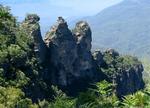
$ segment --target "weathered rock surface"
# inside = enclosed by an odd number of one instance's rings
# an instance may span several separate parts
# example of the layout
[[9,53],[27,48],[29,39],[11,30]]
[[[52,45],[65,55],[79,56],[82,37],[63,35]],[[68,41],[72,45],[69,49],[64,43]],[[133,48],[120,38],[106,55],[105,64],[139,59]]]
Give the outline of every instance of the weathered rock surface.
[[85,77],[85,76],[89,77],[88,76],[92,77],[93,75],[92,68],[93,70],[93,59],[91,53],[91,42],[92,40],[91,33],[92,35],[91,30],[89,26],[86,22],[81,21],[77,23],[75,29],[73,31],[74,37],[76,38],[77,50],[78,57],[75,62],[74,67],[75,65],[74,70],[75,71],[77,76],[81,76]]
[[117,88],[116,86],[117,95],[120,97],[128,94],[133,93],[143,88],[144,88],[144,82],[142,78],[143,67],[142,64],[137,64],[139,65],[136,65],[132,67],[131,67],[128,69],[123,69],[119,71],[123,71],[121,73],[121,75],[116,76],[116,80]]
[[39,23],[40,17],[35,14],[31,14],[27,15],[27,16],[21,25],[21,29],[23,29],[28,35],[29,36],[31,37],[34,44],[34,46],[33,44],[34,50],[38,59],[39,59],[39,62],[43,63],[45,61],[46,51],[46,45],[45,45],[41,35],[40,27]]
[[[79,22],[78,22],[73,30],[73,34],[76,40],[77,50],[77,57],[74,63],[74,67],[75,78],[73,83],[72,84],[74,85],[78,85],[78,88],[75,89],[83,89],[88,87],[89,85],[90,84],[104,79],[105,75],[103,73],[99,72],[97,72],[97,68],[98,68],[93,58],[91,51],[92,33],[90,28],[87,22],[81,21]],[[72,88],[72,90],[74,89],[76,88]]]
[[54,68],[51,73],[53,77],[53,83],[54,83],[61,86],[67,86],[71,81],[73,79],[69,77],[75,76],[74,75],[75,73],[73,69],[73,64],[76,58],[77,58],[77,54],[75,38],[73,37],[72,32],[68,29],[68,25],[67,24],[62,17],[59,17],[56,24],[49,30],[51,31],[47,33],[45,39],[45,44],[46,42],[48,49],[49,47],[50,58],[50,62],[54,67]]

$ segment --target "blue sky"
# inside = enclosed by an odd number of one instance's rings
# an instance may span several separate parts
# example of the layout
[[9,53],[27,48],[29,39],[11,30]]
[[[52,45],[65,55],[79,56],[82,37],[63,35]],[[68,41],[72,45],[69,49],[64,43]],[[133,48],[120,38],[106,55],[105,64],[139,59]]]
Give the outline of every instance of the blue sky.
[[0,4],[6,5],[11,7],[12,11],[13,14],[18,17],[19,21],[23,20],[26,14],[29,13],[35,13],[39,15],[41,19],[40,22],[42,28],[42,32],[45,32],[56,20],[58,16],[63,16],[67,21],[74,20],[77,18],[82,17],[95,15],[96,14],[105,8],[118,3],[122,1],[123,0],[0,0]]
[[57,17],[60,16],[62,16],[66,18],[73,17],[84,16],[88,16],[93,15],[97,13],[103,9],[110,6],[120,2],[121,0],[0,0],[0,3],[10,6],[14,15],[19,17],[20,18],[24,17],[27,13],[36,13],[40,15],[41,17],[46,18],[48,17],[52,19],[52,20]]

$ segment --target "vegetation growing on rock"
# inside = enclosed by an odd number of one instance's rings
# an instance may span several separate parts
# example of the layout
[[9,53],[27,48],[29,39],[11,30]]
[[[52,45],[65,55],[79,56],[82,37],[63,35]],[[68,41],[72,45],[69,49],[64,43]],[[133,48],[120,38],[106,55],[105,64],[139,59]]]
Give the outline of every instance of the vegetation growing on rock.
[[[101,107],[103,108],[124,107],[128,106],[132,107],[137,107],[150,106],[150,104],[148,101],[150,98],[148,89],[143,90],[139,92],[135,93],[137,91],[144,88],[144,83],[142,77],[143,67],[141,63],[137,58],[129,56],[120,56],[119,53],[112,49],[102,53],[98,52],[92,55],[91,50],[91,31],[89,25],[85,22],[82,21],[77,24],[72,33],[63,18],[59,17],[58,21],[54,27],[52,33],[47,33],[47,37],[45,41],[43,41],[41,36],[39,22],[40,18],[34,14],[29,14],[21,24],[18,24],[15,18],[10,13],[10,9],[6,8],[1,5],[0,8],[0,107],[5,108],[97,108]],[[128,102],[130,96],[134,104]],[[72,93],[75,93],[74,97],[71,97]],[[125,96],[132,93],[134,95]],[[117,98],[122,98],[122,101]]]

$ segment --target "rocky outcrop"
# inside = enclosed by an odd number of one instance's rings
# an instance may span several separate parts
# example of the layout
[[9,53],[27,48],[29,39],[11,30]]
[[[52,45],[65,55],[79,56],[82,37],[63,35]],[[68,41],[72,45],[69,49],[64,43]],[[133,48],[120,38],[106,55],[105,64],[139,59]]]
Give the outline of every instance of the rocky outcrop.
[[50,64],[54,65],[53,66],[53,70],[51,70],[52,80],[53,83],[62,86],[66,86],[70,83],[72,79],[71,77],[74,76],[75,73],[73,69],[73,64],[75,60],[77,57],[77,51],[75,38],[73,37],[72,32],[68,29],[68,25],[67,24],[62,17],[59,17],[56,24],[55,25],[51,27],[50,32],[47,33],[45,39],[44,39],[46,44],[49,49],[50,57]]
[[127,69],[123,69],[119,70],[121,71],[121,74],[117,75],[115,79],[116,81],[117,86],[116,87],[116,91],[118,92],[116,92],[119,97],[121,97],[131,93],[133,93],[143,88],[144,88],[144,82],[142,78],[143,67],[142,64],[138,64],[134,66]]
[[[78,23],[73,31],[73,34],[68,28],[68,26],[65,20],[61,17],[59,17],[56,24],[55,25],[51,27],[50,31],[46,34],[46,36],[44,40],[49,50],[50,57],[49,61],[49,65],[50,63],[52,67],[48,70],[52,71],[50,72],[51,80],[52,84],[54,84],[58,85],[63,88],[65,88],[68,90],[72,91],[72,89],[78,89],[85,86],[87,82],[86,80],[88,79],[88,81],[95,81],[97,76],[96,75],[96,69],[93,64],[93,59],[91,53],[91,40],[92,42],[91,35],[91,30],[89,26],[86,22],[80,22]],[[77,84],[80,85],[77,87],[73,86]]]
[[31,37],[32,40],[34,44],[33,47],[35,48],[33,48],[36,55],[39,60],[40,63],[43,63],[45,61],[46,51],[46,45],[45,45],[41,35],[40,27],[39,23],[40,17],[35,14],[31,14],[27,15],[27,16],[21,25],[21,26],[20,28],[25,31],[25,34],[26,32],[28,36]]
[[76,76],[81,76],[83,77],[88,76],[92,77],[93,75],[93,59],[91,53],[91,42],[92,40],[91,33],[92,35],[91,30],[89,26],[86,22],[81,21],[77,23],[74,30],[73,31],[74,36],[76,39],[77,49],[77,53],[78,57],[75,62],[74,65],[74,71],[76,72]]
[[[104,52],[99,51],[95,51],[92,55],[91,51],[92,33],[90,28],[87,22],[82,21],[78,22],[72,32],[68,29],[68,26],[65,20],[61,17],[59,17],[56,24],[49,30],[51,31],[47,33],[45,38],[45,42],[49,50],[50,57],[49,62],[51,68],[49,69],[51,82],[57,85],[71,94],[73,94],[72,91],[76,92],[80,92],[80,90],[85,88],[88,87],[88,84],[91,83],[105,79],[113,83],[117,84],[116,88],[116,92],[118,96],[126,95],[127,94],[132,93],[144,87],[144,85],[142,77],[142,72],[143,70],[142,65],[138,60],[134,60],[133,57],[124,57],[120,56],[118,52],[113,49],[109,49]],[[74,85],[78,85],[77,87]]]
[[48,85],[56,85],[66,92],[67,94],[71,95],[75,95],[88,87],[92,83],[103,80],[106,80],[116,84],[116,93],[119,97],[127,94],[132,93],[144,87],[144,83],[142,78],[143,66],[138,60],[133,57],[129,56],[120,56],[118,52],[113,49],[109,49],[103,52],[98,50],[92,53],[91,52],[92,33],[90,28],[87,22],[82,21],[78,22],[73,30],[69,30],[67,23],[62,17],[59,17],[55,25],[51,27],[50,31],[48,31],[43,42],[42,38],[39,23],[40,18],[36,15],[28,15],[25,20],[21,25],[21,28],[25,30],[28,36],[32,37],[34,43],[33,47],[34,51],[38,59],[39,57],[40,62],[44,64],[42,76],[45,81]]
[[133,93],[143,88],[144,88],[144,83],[142,75],[143,69],[144,71],[142,64],[136,57],[128,56],[119,56],[119,53],[113,49],[109,49],[104,52],[99,51],[95,51],[93,54],[94,59],[99,68],[103,70],[101,71],[107,76],[106,80],[113,83],[115,86],[116,84],[116,93],[118,97],[121,97],[131,93]]

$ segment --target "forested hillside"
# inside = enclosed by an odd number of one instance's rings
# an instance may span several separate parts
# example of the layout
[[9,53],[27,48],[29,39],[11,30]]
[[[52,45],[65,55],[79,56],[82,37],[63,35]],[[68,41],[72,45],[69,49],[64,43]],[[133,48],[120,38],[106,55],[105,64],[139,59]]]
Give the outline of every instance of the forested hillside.
[[10,13],[10,8],[0,5],[0,108],[116,108],[140,107],[142,108],[146,107],[150,107],[150,91],[148,85],[144,83],[143,76],[143,71],[144,69],[142,63],[135,57],[127,55],[125,56],[121,55],[113,49],[108,49],[105,51],[99,51],[91,52],[91,36],[92,32],[87,22],[81,21],[78,22],[73,30],[69,30],[67,23],[62,17],[59,17],[56,23],[47,33],[44,40],[43,40],[41,35],[39,23],[40,17],[35,14],[28,14],[23,22],[17,22],[17,19]]
[[123,0],[121,3],[105,9],[96,15],[91,17],[83,18],[83,20],[87,20],[89,23],[92,29],[93,33],[93,49],[101,47],[102,48],[114,48],[123,53],[126,54],[130,53],[131,54],[140,57],[147,55],[148,57],[150,54],[150,48],[149,50],[150,43],[150,39],[149,41],[150,35],[150,13],[149,0]]

